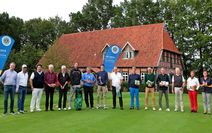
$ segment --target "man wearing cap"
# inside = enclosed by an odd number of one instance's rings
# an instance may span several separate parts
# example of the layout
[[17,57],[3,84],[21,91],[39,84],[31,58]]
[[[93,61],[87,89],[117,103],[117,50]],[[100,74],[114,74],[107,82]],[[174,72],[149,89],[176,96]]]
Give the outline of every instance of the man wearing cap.
[[17,74],[17,78],[16,91],[18,94],[18,112],[20,113],[24,113],[24,106],[25,96],[27,92],[28,75],[27,69],[27,65],[23,64],[22,67],[22,71]]
[[7,114],[8,108],[8,97],[10,94],[10,112],[11,114],[15,114],[14,109],[14,101],[15,91],[17,79],[17,72],[15,70],[15,64],[16,63],[12,62],[9,67],[10,67],[9,69],[4,72],[0,78],[0,81],[3,82],[4,86],[4,115]]

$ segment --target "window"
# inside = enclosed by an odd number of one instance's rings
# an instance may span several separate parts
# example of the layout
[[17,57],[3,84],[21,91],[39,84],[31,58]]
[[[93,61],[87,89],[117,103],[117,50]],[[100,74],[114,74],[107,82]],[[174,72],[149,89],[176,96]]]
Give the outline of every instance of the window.
[[125,51],[123,57],[123,58],[127,59],[131,59],[134,58],[134,51]]
[[129,76],[128,72],[124,72],[122,73],[123,75],[123,79],[124,81],[128,81],[128,76]]
[[102,53],[103,57],[103,61],[105,56],[105,55],[108,48],[107,46]]

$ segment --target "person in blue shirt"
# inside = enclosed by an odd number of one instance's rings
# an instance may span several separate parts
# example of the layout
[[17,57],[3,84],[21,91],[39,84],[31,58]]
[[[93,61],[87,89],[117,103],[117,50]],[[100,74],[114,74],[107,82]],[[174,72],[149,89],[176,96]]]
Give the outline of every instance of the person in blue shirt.
[[132,72],[129,76],[128,83],[129,83],[130,91],[131,102],[130,109],[134,109],[134,97],[136,97],[136,107],[138,111],[140,109],[139,98],[139,89],[141,82],[141,76],[138,74],[136,74],[136,67],[132,67]]
[[108,74],[104,69],[104,65],[103,64],[100,66],[100,70],[97,74],[97,81],[98,85],[97,92],[97,108],[98,110],[101,106],[100,99],[101,93],[102,91],[102,95],[104,100],[104,109],[107,109],[107,101],[106,96],[107,90]]
[[[82,75],[82,79],[84,91],[84,95],[86,106],[87,108],[91,107],[89,108],[94,109],[94,104],[93,99],[94,101],[93,94],[93,88],[96,82],[96,79],[93,73],[91,73],[91,67],[87,67],[86,70],[86,72]],[[89,104],[88,95],[90,98],[90,107]]]
[[11,63],[10,64],[10,68],[4,72],[0,78],[0,81],[3,82],[4,86],[4,115],[6,115],[8,110],[8,98],[10,94],[10,113],[14,115],[15,114],[14,109],[14,100],[16,87],[17,81],[17,72],[15,70],[15,63],[13,62]]

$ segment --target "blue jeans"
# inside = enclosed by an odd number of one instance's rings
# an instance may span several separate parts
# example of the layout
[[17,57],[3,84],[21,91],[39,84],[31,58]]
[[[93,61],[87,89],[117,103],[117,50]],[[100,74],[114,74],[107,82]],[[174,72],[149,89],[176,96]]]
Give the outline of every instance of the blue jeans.
[[11,85],[5,85],[4,88],[4,112],[7,113],[8,109],[8,95],[10,95],[10,112],[13,112],[14,110],[13,111],[14,107],[14,102],[15,88],[17,86]]
[[136,107],[139,108],[140,107],[139,100],[139,88],[134,88],[130,87],[130,91],[131,103],[131,107],[134,107],[134,97],[136,97]]
[[27,87],[21,86],[19,86],[18,95],[18,111],[24,111],[24,106],[25,98],[27,91]]

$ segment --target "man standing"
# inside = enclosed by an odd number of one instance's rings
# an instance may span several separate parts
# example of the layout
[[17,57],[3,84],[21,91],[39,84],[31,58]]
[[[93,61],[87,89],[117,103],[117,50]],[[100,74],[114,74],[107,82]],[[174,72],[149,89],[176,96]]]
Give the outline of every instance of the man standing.
[[156,80],[158,84],[159,88],[159,111],[162,111],[162,98],[163,94],[165,94],[166,102],[166,111],[168,112],[170,111],[169,106],[169,101],[168,94],[169,90],[168,92],[169,81],[169,77],[166,73],[165,75],[165,69],[163,68],[161,68],[161,74],[159,74],[157,80]]
[[[92,72],[91,74],[91,68],[89,67],[86,68],[86,74],[85,72],[82,76],[82,79],[84,91],[85,99],[86,106],[87,108],[91,107],[89,108],[94,109],[94,105],[93,100],[94,100],[93,95],[93,86],[95,85],[96,79],[94,75],[93,74]],[[90,98],[90,105],[89,107],[88,95]]]
[[116,107],[116,96],[120,97],[119,98],[120,109],[123,110],[123,102],[121,88],[123,81],[123,77],[119,71],[118,73],[118,69],[115,65],[114,70],[115,71],[111,73],[110,78],[110,90],[112,90],[113,100],[113,109],[117,108]]
[[41,111],[40,104],[43,92],[44,86],[44,72],[42,70],[42,65],[40,64],[39,63],[36,67],[36,71],[31,74],[30,79],[30,84],[32,92],[32,96],[30,106],[30,112],[34,112],[35,105],[36,105],[36,109],[39,113]]
[[190,72],[190,76],[187,81],[187,85],[188,93],[190,101],[191,112],[192,112],[196,113],[198,109],[197,97],[198,93],[197,90],[198,90],[200,86],[198,78],[195,77],[195,73],[196,72],[192,71]]
[[200,80],[200,85],[201,83],[202,90],[203,104],[204,114],[209,114],[210,116],[211,112],[211,101],[212,85],[212,79],[208,77],[208,73],[205,69],[205,71],[203,71],[203,76]]
[[54,111],[53,106],[53,101],[54,93],[57,82],[57,75],[54,71],[54,67],[51,63],[48,67],[48,71],[45,74],[44,78],[45,86],[46,98],[45,107],[45,111],[48,111],[49,103],[49,96],[50,98],[50,110],[53,111]]
[[129,87],[130,92],[131,102],[130,109],[134,109],[134,97],[136,97],[136,109],[138,110],[140,109],[139,96],[139,90],[141,82],[141,76],[138,74],[136,74],[136,67],[132,67],[132,74],[129,75],[128,84],[129,82],[130,89]]
[[107,101],[106,96],[107,90],[108,74],[104,69],[104,65],[101,65],[100,67],[100,71],[97,73],[97,81],[98,85],[97,92],[97,108],[98,110],[101,106],[100,99],[101,91],[103,96],[104,102],[104,109],[107,109]]
[[68,85],[70,80],[69,75],[66,71],[66,67],[67,66],[63,65],[62,64],[61,71],[58,75],[59,92],[58,110],[60,111],[61,109],[62,99],[63,97],[63,110],[67,111],[66,110],[66,105],[67,97]]
[[17,72],[13,69],[15,69],[15,63],[13,62],[11,63],[10,64],[10,68],[4,72],[0,78],[0,81],[3,82],[4,86],[4,115],[6,115],[8,110],[8,95],[10,95],[10,113],[14,115],[15,114],[14,109],[14,98],[16,86],[17,80]]
[[24,106],[25,98],[27,91],[28,78],[27,65],[23,64],[22,67],[22,71],[18,73],[17,78],[16,91],[18,94],[18,112],[20,113],[24,113]]
[[149,92],[151,93],[152,97],[152,110],[154,111],[156,110],[155,105],[155,96],[154,94],[155,90],[154,86],[155,88],[155,76],[153,72],[152,68],[148,67],[150,68],[147,68],[147,73],[145,75],[145,79],[144,77],[145,81],[145,87],[146,85],[145,90],[145,110],[148,110],[148,98]]
[[71,110],[72,108],[72,104],[73,98],[76,93],[76,89],[81,87],[81,84],[80,86],[81,82],[82,74],[80,70],[78,68],[78,63],[75,63],[74,66],[75,67],[71,70],[70,75],[71,85],[72,85],[70,90],[69,105],[68,109]]
[[172,93],[176,94],[175,95],[175,110],[173,111],[177,112],[178,110],[178,99],[180,99],[180,102],[181,112],[184,112],[184,108],[183,97],[183,91],[185,83],[185,79],[184,78],[181,74],[180,68],[176,67],[178,68],[175,68],[175,73],[172,77]]

